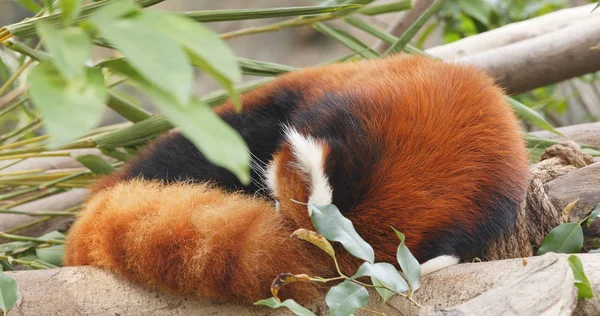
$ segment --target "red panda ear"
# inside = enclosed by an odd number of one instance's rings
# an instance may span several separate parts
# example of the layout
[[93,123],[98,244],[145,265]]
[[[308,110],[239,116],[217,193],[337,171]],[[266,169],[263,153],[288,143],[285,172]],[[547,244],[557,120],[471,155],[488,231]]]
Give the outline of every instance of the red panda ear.
[[293,222],[296,227],[312,228],[307,206],[303,204],[309,202],[324,205],[331,204],[333,192],[324,169],[326,158],[331,150],[326,142],[313,137],[304,135],[294,129],[288,129],[285,133],[286,140],[267,168],[265,179],[273,195],[279,202],[279,210],[282,215]]

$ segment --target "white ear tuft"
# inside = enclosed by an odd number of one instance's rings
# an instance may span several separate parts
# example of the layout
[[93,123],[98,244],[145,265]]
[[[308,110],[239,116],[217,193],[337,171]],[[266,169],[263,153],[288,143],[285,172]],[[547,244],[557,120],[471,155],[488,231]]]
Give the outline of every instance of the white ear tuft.
[[324,170],[325,151],[323,143],[313,137],[303,135],[293,128],[287,128],[285,131],[285,138],[289,141],[293,153],[296,158],[299,168],[308,176],[307,180],[311,185],[308,203],[313,203],[321,205],[327,205],[332,203],[332,189]]

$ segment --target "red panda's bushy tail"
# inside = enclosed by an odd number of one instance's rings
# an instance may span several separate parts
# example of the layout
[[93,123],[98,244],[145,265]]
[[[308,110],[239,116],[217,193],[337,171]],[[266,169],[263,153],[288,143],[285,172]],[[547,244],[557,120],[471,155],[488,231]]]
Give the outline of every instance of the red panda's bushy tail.
[[[92,265],[106,268],[134,281],[176,294],[190,294],[221,300],[247,302],[270,297],[270,283],[280,273],[287,272],[297,274],[302,273],[325,276],[331,272],[331,266],[327,256],[302,241],[288,238],[295,228],[286,226],[285,222],[270,203],[264,200],[220,191],[207,185],[173,184],[166,186],[152,182],[136,180],[117,184],[94,195],[89,201],[70,231],[67,241],[65,259],[66,265]],[[305,301],[316,295],[319,291],[311,284],[294,284],[284,287],[281,294]]]

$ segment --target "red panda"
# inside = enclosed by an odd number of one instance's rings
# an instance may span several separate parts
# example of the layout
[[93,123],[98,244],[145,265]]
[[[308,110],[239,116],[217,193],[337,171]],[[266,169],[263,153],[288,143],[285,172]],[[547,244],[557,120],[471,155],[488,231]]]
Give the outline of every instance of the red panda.
[[[494,239],[511,232],[527,185],[528,161],[518,122],[492,79],[473,67],[414,57],[396,57],[332,65],[307,69],[283,75],[270,84],[242,95],[243,110],[238,113],[230,102],[215,109],[217,114],[240,133],[247,143],[253,159],[252,184],[244,187],[231,172],[212,164],[181,134],[172,132],[155,141],[117,173],[99,182],[68,235],[65,260],[67,265],[92,265],[109,269],[128,279],[174,293],[237,302],[250,302],[269,297],[270,283],[280,273],[308,274],[326,277],[336,274],[330,258],[310,244],[288,237],[298,228],[313,229],[306,206],[291,200],[335,205],[352,221],[358,233],[375,249],[376,261],[396,263],[395,254],[398,243],[391,226],[406,234],[406,243],[427,273],[475,256],[485,256],[486,246]],[[306,301],[321,291],[313,285],[297,283],[282,288],[282,295]],[[341,268],[349,273],[360,264],[348,255],[340,255]]]

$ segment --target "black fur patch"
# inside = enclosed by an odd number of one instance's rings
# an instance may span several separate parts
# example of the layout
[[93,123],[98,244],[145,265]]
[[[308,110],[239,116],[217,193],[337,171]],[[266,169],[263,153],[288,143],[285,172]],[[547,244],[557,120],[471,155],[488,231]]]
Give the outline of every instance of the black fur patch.
[[316,138],[324,140],[329,146],[331,150],[325,162],[325,172],[333,191],[332,203],[336,205],[343,213],[348,212],[357,204],[369,188],[369,182],[363,177],[370,174],[373,167],[377,165],[380,158],[380,144],[365,141],[366,137],[361,118],[352,109],[360,106],[357,100],[351,96],[340,94],[325,94],[318,102],[294,115],[292,122],[295,128]]
[[500,192],[497,188],[483,188],[480,194],[480,198],[475,201],[478,209],[480,210],[481,218],[472,220],[477,221],[475,232],[468,231],[466,228],[459,225],[452,225],[452,227],[436,232],[436,238],[430,238],[431,245],[423,245],[422,250],[422,254],[418,259],[420,263],[441,255],[453,255],[465,259],[470,259],[476,257],[483,258],[486,256],[485,252],[491,241],[513,230],[520,202],[511,197],[504,192]]
[[[226,189],[233,191],[242,190],[249,193],[254,193],[261,188],[260,177],[254,169],[251,173],[253,181],[249,186],[243,186],[233,174],[224,168],[218,167],[209,162],[190,141],[179,133],[156,144],[150,153],[130,169],[127,178],[140,177],[146,179],[157,179],[169,182],[184,181],[201,182],[212,181]],[[250,110],[244,110],[240,113],[230,113],[220,116],[224,121],[237,130],[246,142],[255,160],[263,167],[270,159],[279,146],[283,138],[281,127],[303,100],[300,92],[293,90],[280,90],[267,98],[267,102]]]

